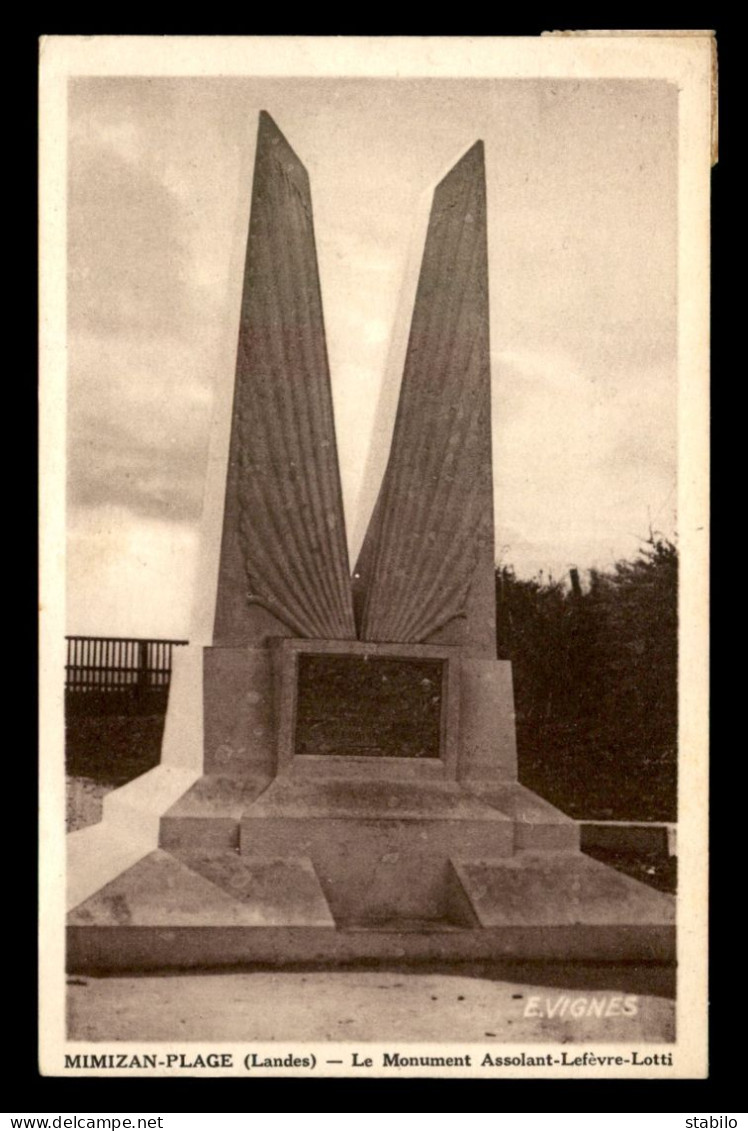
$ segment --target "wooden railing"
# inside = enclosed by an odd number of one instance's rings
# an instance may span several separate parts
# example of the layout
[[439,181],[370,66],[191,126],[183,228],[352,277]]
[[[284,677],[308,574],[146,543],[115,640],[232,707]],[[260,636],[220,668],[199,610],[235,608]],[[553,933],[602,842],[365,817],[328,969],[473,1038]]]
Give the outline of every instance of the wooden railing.
[[65,688],[68,709],[89,711],[123,709],[130,711],[164,709],[171,679],[173,648],[185,645],[188,641],[114,637],[68,636]]

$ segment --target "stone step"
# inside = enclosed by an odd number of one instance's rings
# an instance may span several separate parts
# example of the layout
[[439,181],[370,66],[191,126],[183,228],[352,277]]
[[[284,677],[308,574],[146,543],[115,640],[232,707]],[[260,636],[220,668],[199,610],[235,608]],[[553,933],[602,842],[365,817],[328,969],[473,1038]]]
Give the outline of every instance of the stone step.
[[675,955],[674,900],[578,853],[519,853],[507,860],[466,859],[451,861],[445,881],[441,913],[368,916],[334,920],[321,878],[309,857],[270,858],[199,852],[176,855],[159,848],[74,909],[68,920],[68,969],[72,972],[107,972],[131,969],[210,969],[232,965],[359,962],[458,961],[517,959],[535,961],[672,963]]
[[480,924],[487,929],[503,926],[573,926],[637,928],[675,923],[675,899],[578,852],[556,853],[522,851],[505,860],[453,859],[452,864]]
[[159,846],[169,850],[229,850],[238,848],[241,817],[250,805],[266,790],[272,779],[269,773],[244,774],[241,779],[218,775],[204,775],[174,804],[161,817],[159,832]]
[[482,802],[495,807],[510,818],[514,824],[514,850],[542,850],[546,851],[575,850],[580,848],[580,831],[578,823],[540,796],[518,783],[482,782],[470,784],[470,788]]
[[70,925],[110,928],[120,926],[167,929],[194,927],[207,928],[291,926],[335,927],[311,860],[297,855],[283,858],[239,856],[236,852],[187,852],[176,855],[158,848],[79,905],[69,915]]
[[240,849],[242,853],[267,853],[277,856],[298,852],[312,859],[336,923],[367,920],[429,918],[469,923],[472,915],[448,861],[454,853],[471,855],[487,851],[497,857],[513,853],[514,823],[504,814],[461,789],[457,783],[390,782],[362,782],[343,779],[316,780],[278,779],[246,812],[241,822]]

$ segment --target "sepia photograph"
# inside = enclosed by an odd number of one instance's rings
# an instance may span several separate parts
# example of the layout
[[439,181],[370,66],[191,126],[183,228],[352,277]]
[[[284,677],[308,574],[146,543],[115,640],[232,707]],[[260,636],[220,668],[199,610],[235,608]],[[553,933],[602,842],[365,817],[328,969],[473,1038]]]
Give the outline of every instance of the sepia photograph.
[[708,192],[716,145],[714,41],[708,32],[643,37],[598,32],[533,40],[51,37],[42,44],[42,852],[42,1070],[46,1075],[704,1076],[706,1069]]

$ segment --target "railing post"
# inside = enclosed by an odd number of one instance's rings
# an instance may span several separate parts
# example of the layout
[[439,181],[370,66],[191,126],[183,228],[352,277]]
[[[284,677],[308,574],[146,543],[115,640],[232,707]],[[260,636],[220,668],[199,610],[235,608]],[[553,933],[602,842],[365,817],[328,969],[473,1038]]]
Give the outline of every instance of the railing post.
[[140,641],[138,645],[138,661],[137,692],[138,698],[143,698],[148,689],[149,680],[148,663],[148,641]]

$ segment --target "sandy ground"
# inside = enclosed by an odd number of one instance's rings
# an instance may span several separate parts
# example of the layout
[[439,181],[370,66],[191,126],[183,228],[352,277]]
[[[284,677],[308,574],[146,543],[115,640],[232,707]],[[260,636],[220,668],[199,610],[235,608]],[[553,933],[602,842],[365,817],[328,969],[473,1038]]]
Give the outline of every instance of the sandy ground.
[[[674,1005],[656,971],[595,971],[565,979],[557,971],[541,969],[532,981],[505,980],[483,974],[387,972],[378,970],[282,972],[268,971],[116,977],[69,977],[68,982],[68,1037],[75,1040],[186,1041],[416,1041],[577,1042],[586,1041],[661,1042],[674,1040]],[[572,1004],[584,998],[586,1005],[573,1007],[587,1014],[592,1000],[604,999],[615,1016],[572,1016]],[[628,994],[627,1013],[621,1015],[621,999]]]
[[114,789],[113,785],[82,776],[67,776],[66,781],[66,832],[73,832],[97,823],[102,820],[102,808],[104,795]]

